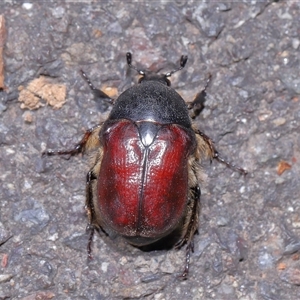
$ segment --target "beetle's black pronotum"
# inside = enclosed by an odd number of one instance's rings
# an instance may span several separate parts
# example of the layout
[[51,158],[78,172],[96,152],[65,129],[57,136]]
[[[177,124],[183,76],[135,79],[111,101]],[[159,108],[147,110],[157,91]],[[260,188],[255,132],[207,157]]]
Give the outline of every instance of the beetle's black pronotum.
[[190,253],[193,249],[193,238],[198,226],[199,203],[201,193],[199,183],[201,160],[205,158],[214,159],[241,173],[246,174],[245,170],[232,165],[220,157],[211,139],[193,125],[190,116],[191,111],[199,112],[202,108],[207,86],[203,91],[196,96],[195,100],[187,105],[181,96],[172,88],[168,77],[185,66],[188,57],[182,55],[179,68],[166,74],[160,75],[136,69],[131,63],[132,59],[131,54],[127,53],[127,62],[129,67],[135,69],[141,76],[139,83],[123,92],[115,101],[102,91],[95,88],[83,71],[82,74],[96,96],[113,105],[111,112],[106,121],[88,130],[81,141],[72,150],[46,151],[45,155],[74,155],[92,150],[95,155],[93,164],[87,175],[86,190],[86,209],[89,221],[90,236],[87,253],[91,256],[91,245],[95,229],[101,229],[108,234],[117,234],[126,239],[129,243],[139,247],[151,244],[170,236],[175,232],[181,233],[175,247],[179,248],[186,243],[186,260],[185,267],[182,277],[186,278],[189,269]]

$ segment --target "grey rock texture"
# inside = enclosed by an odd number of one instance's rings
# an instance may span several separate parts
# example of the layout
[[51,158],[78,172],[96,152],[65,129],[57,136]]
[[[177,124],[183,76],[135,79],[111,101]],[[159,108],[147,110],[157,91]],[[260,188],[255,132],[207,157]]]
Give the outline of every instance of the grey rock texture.
[[[300,299],[300,186],[299,182],[300,142],[299,134],[300,110],[300,4],[296,1],[252,1],[224,2],[182,1],[37,1],[27,2],[11,0],[0,2],[0,14],[5,16],[8,33],[4,53],[6,91],[0,91],[0,299],[216,299],[221,300],[286,299],[293,300]],[[93,260],[87,263],[86,246],[88,237],[85,232],[87,219],[84,211],[85,175],[89,166],[87,157],[77,157],[67,160],[57,157],[41,158],[42,150],[69,148],[80,140],[85,130],[105,119],[111,108],[107,104],[95,102],[91,91],[80,75],[80,68],[86,72],[97,87],[121,92],[137,81],[137,76],[126,68],[125,54],[131,50],[136,65],[154,70],[171,71],[182,54],[187,54],[189,58],[186,68],[171,77],[172,85],[189,102],[203,88],[209,73],[212,77],[204,110],[195,120],[195,124],[214,140],[221,155],[234,163],[248,170],[249,174],[244,177],[217,163],[204,162],[203,167],[206,177],[202,185],[201,210],[199,232],[195,237],[195,248],[192,256],[189,280],[181,281],[176,278],[183,268],[185,250],[154,251],[144,252],[127,244],[121,238],[111,239],[101,234],[95,236],[93,247]],[[31,112],[22,110],[18,101],[18,86],[24,86],[41,74],[52,77],[67,86],[67,102],[61,109],[55,110],[46,105]],[[292,167],[279,175],[277,171],[282,160]]]

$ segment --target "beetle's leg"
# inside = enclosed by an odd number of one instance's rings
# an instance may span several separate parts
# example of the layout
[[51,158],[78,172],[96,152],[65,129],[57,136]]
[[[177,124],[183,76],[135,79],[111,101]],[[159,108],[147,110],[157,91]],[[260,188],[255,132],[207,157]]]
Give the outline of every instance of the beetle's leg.
[[189,211],[188,213],[186,229],[184,230],[184,234],[182,238],[176,243],[175,248],[177,249],[181,247],[185,244],[187,244],[186,249],[186,259],[185,268],[181,276],[182,279],[186,279],[189,271],[190,259],[190,255],[194,250],[194,245],[193,238],[198,226],[198,216],[199,212],[200,200],[201,191],[199,185],[196,186],[191,188],[192,195],[190,203],[188,206]]
[[87,246],[88,258],[90,260],[92,260],[93,256],[92,258],[92,246],[93,238],[95,230],[95,226],[90,224],[88,224],[85,231],[90,232],[90,233]]
[[88,257],[90,259],[92,259],[92,249],[91,245],[92,245],[95,228],[94,224],[95,216],[95,211],[93,201],[93,190],[92,181],[97,179],[97,178],[91,169],[87,174],[86,183],[86,203],[85,208],[87,213],[88,219],[87,231],[90,231],[90,234],[88,243],[87,247]]
[[110,104],[113,104],[114,100],[111,98],[105,93],[99,89],[96,88],[90,80],[86,73],[82,70],[81,71],[82,77],[83,77],[89,86],[93,93],[95,97],[107,102]]
[[221,163],[225,164],[226,166],[234,171],[236,171],[243,175],[246,175],[248,172],[242,168],[238,167],[227,161],[219,155],[219,153],[216,149],[212,140],[206,135],[202,132],[198,130],[194,130],[196,134],[198,134],[201,138],[201,142],[199,143],[199,139],[198,142],[198,146],[199,148],[199,144],[202,144],[200,147],[202,146],[202,148],[207,148],[201,151],[205,152],[209,156],[211,160],[214,159]]
[[[199,207],[201,192],[199,185],[196,186],[191,188],[192,192],[191,210],[190,219],[189,219],[187,228],[183,237],[176,243],[175,248],[179,248],[189,241],[190,237],[191,236],[192,236],[197,228],[194,226],[198,219],[197,214]],[[194,231],[194,232],[191,231],[195,230]]]
[[206,83],[206,84],[203,90],[196,95],[195,99],[191,102],[187,103],[188,105],[188,109],[193,111],[192,115],[191,113],[191,118],[193,119],[200,114],[203,109],[204,109],[204,104],[206,100],[206,91],[208,87],[211,80],[211,75],[210,73]]
[[87,174],[86,183],[86,207],[89,223],[89,224],[93,224],[95,212],[93,201],[93,190],[92,181],[97,179],[97,178],[91,169]]
[[214,157],[213,158],[217,160],[217,161],[226,165],[226,166],[234,171],[236,171],[245,176],[246,175],[249,173],[244,169],[236,166],[222,158],[217,151],[218,150],[215,150],[214,155]]
[[189,271],[190,261],[191,252],[194,252],[194,241],[193,239],[187,243],[186,250],[186,261],[184,270],[180,277],[183,279],[186,279],[188,275]]
[[[97,180],[97,174],[99,174],[100,170],[103,152],[102,145],[98,145],[96,154],[94,160],[94,165],[87,174],[86,181],[86,200],[85,207],[88,218],[88,222],[87,229],[90,233],[88,244],[87,246],[88,258],[92,260],[92,246],[93,238],[95,230],[99,231],[100,228],[105,235],[107,234],[101,225],[101,221],[97,215],[95,208],[95,205],[97,205],[97,195],[95,196]],[[99,134],[97,132],[97,137]]]
[[68,159],[72,156],[74,156],[78,154],[83,153],[88,149],[92,149],[98,147],[100,142],[98,136],[99,136],[99,132],[101,128],[102,124],[98,124],[92,128],[88,129],[79,143],[75,145],[76,146],[72,149],[66,150],[47,150],[42,153],[42,156],[47,155],[47,156],[62,155],[69,155]]

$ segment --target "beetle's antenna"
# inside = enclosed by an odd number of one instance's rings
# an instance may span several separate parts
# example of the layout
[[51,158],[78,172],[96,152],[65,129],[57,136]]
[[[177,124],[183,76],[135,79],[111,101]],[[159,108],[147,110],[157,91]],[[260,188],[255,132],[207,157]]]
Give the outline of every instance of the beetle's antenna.
[[165,74],[166,79],[168,77],[169,77],[176,72],[182,70],[185,66],[187,62],[188,58],[188,56],[186,55],[182,55],[180,61],[180,67],[172,71]]
[[131,64],[132,62],[132,54],[129,52],[127,52],[126,55],[127,63],[129,67],[137,71],[140,75],[145,76],[145,72],[142,70],[137,69],[136,67]]

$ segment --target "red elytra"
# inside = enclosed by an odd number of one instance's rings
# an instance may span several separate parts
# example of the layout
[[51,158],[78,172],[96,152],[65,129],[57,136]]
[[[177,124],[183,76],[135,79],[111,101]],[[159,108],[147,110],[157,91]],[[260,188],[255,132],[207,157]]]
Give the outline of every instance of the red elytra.
[[185,211],[188,195],[188,158],[195,147],[193,135],[178,125],[161,125],[155,137],[149,146],[145,146],[141,140],[138,127],[134,122],[128,120],[116,121],[99,134],[104,147],[100,171],[98,178],[98,203],[102,221],[115,231],[124,236],[140,236],[144,238],[150,238],[148,242],[159,239],[172,231],[177,226]]

